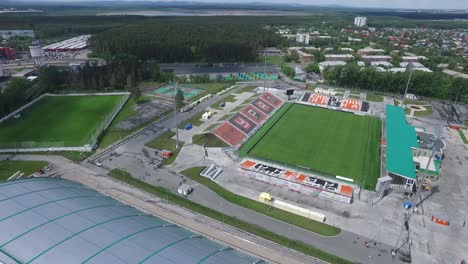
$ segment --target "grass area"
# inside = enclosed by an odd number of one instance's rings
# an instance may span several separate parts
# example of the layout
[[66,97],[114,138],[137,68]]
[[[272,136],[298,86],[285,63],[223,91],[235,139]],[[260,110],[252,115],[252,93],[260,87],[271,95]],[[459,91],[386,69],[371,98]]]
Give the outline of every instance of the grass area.
[[257,86],[247,86],[245,87],[240,89],[235,92],[235,94],[240,94],[246,92],[252,92],[255,88],[256,90]]
[[184,129],[184,126],[189,123],[196,127],[199,126],[205,122],[201,121],[202,117],[202,116],[204,113],[204,111],[201,111],[192,117],[187,120],[183,122],[180,122],[178,126],[179,129]]
[[393,101],[395,106],[400,106],[400,101],[399,101],[395,99]]
[[374,94],[367,94],[366,99],[367,101],[376,102],[382,102],[384,101],[384,97],[380,95]]
[[432,115],[433,111],[433,110],[432,106],[423,106],[427,109],[424,111],[416,111],[414,114],[414,116],[425,116]]
[[335,96],[341,96],[341,98],[344,94],[340,92],[339,93],[335,93]]
[[37,143],[46,142],[47,146],[58,145],[62,141],[64,146],[81,146],[90,143],[97,130],[103,123],[123,98],[123,96],[111,95],[107,96],[47,96],[26,109],[21,113],[21,117],[17,119],[11,119],[0,125],[0,146],[6,146],[20,142],[35,142]]
[[[268,64],[272,64],[279,65],[283,63],[284,61],[283,56],[277,55],[275,56],[266,56],[266,63]],[[265,61],[265,56],[261,55],[257,57],[257,61],[260,62],[264,63]]]
[[468,126],[468,120],[467,120],[465,121],[464,122],[464,126]]
[[340,229],[329,225],[306,218],[268,205],[233,193],[225,189],[209,179],[198,175],[205,167],[193,167],[180,172],[184,175],[199,183],[204,185],[229,202],[263,214],[288,223],[311,231],[318,234],[326,236],[333,236],[339,234]]
[[13,160],[9,160],[7,161],[0,161],[0,181],[2,181],[6,180],[11,176],[18,171],[20,171],[24,173],[28,176],[47,165],[48,163],[44,161],[31,161]]
[[244,105],[240,105],[236,107],[230,112],[233,113],[238,112],[244,107],[246,106]]
[[465,135],[463,131],[461,130],[463,129],[459,129],[457,130],[461,138],[464,143],[464,144],[468,144],[468,140]]
[[205,145],[205,147],[229,147],[229,145],[223,141],[221,140],[213,134],[211,133],[206,133],[202,134],[198,134],[193,136],[192,138],[192,142],[198,145]]
[[360,99],[360,96],[359,95],[355,95],[351,94],[350,93],[349,98],[358,99]]
[[404,104],[406,105],[410,104],[415,105],[426,105],[429,103],[422,101],[410,99],[404,99]]
[[224,121],[231,117],[231,114],[227,114],[225,115],[221,118],[217,121]]
[[230,94],[232,95],[229,95],[224,98],[219,100],[211,105],[210,107],[216,109],[221,110],[224,108],[219,105],[224,102],[225,103],[230,102],[232,102],[230,103],[238,101],[234,98],[237,96]]
[[109,174],[109,176],[126,183],[153,195],[157,196],[170,202],[208,217],[224,223],[225,224],[274,242],[305,254],[316,257],[330,263],[337,264],[351,264],[352,262],[346,260],[299,241],[292,240],[267,230],[262,227],[242,221],[234,217],[232,217],[191,201],[181,196],[174,194],[165,188],[154,186],[134,178],[127,172],[120,170],[112,170]]
[[372,117],[355,115],[351,113],[347,113],[309,106],[294,104],[283,113],[283,107],[270,119],[278,119],[270,128],[266,125],[256,133],[261,133],[258,139],[255,134],[244,146],[249,147],[242,152],[255,157],[287,164],[296,167],[307,168],[328,175],[337,175],[353,179],[355,183],[364,183],[366,189],[373,189],[380,174],[380,145],[381,123],[380,119]]
[[206,129],[205,130],[206,133],[207,131],[210,132],[221,123],[215,123],[211,125]]
[[162,135],[146,144],[145,145],[145,146],[161,150],[167,150],[172,152],[173,154],[172,156],[164,161],[164,164],[168,165],[173,163],[177,157],[177,156],[180,151],[180,150],[184,143],[179,141],[179,147],[180,148],[176,149],[176,142],[172,137],[176,134],[170,130]]
[[219,83],[213,82],[215,83],[193,83],[187,84],[193,87],[200,87],[204,88],[204,92],[199,94],[196,96],[190,99],[190,101],[195,101],[207,95],[208,94],[215,94],[228,87],[233,85],[234,83],[229,82],[225,82]]

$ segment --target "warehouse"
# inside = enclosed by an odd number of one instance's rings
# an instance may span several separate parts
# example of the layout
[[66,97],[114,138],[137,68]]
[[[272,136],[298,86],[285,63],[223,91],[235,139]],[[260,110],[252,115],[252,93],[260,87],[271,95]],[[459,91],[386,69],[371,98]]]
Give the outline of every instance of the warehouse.
[[216,243],[204,237],[158,218],[146,214],[136,209],[72,181],[55,178],[38,178],[0,182],[0,244],[0,263],[45,263],[49,264],[60,263],[161,263],[220,263],[229,264],[258,263],[262,262],[228,247]]

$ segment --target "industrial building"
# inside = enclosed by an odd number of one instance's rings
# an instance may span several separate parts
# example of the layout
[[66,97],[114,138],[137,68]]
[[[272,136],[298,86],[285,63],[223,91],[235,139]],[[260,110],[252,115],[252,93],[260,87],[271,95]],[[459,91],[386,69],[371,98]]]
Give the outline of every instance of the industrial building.
[[27,263],[66,264],[81,263],[155,263],[162,264],[166,263],[249,264],[263,262],[229,247],[214,242],[183,228],[147,214],[104,195],[76,182],[55,178],[30,178],[19,180],[0,182],[0,263]]
[[88,46],[88,41],[91,36],[92,35],[83,35],[73,38],[69,39],[56,43],[48,45],[44,47],[43,48],[44,51],[53,52],[74,51],[78,51],[86,49]]
[[354,21],[354,25],[358,26],[359,27],[365,26],[367,22],[367,18],[365,17],[357,16],[359,17],[355,17]]

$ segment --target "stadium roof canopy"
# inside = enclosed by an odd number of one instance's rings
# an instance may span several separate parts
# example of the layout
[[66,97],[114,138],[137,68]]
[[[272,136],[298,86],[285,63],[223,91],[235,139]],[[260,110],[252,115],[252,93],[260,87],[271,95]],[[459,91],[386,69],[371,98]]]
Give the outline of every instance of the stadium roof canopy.
[[412,179],[416,179],[415,168],[412,152],[412,148],[417,148],[418,145],[415,128],[407,124],[404,110],[398,106],[386,105],[386,170],[389,172]]
[[180,227],[142,212],[75,182],[61,179],[47,178],[39,178],[0,182],[0,263],[45,263],[49,264],[96,263],[156,263],[160,264],[189,263],[230,264],[255,263],[256,259],[202,237]]

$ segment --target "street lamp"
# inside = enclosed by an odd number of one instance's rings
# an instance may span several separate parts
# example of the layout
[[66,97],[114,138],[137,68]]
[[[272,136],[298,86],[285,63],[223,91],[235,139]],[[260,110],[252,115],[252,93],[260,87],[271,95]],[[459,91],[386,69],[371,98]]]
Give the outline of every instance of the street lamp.
[[179,147],[179,142],[178,127],[177,110],[177,101],[176,101],[178,89],[177,88],[177,82],[175,82],[174,87],[174,113],[175,121],[176,139],[176,144],[175,148],[178,149]]

